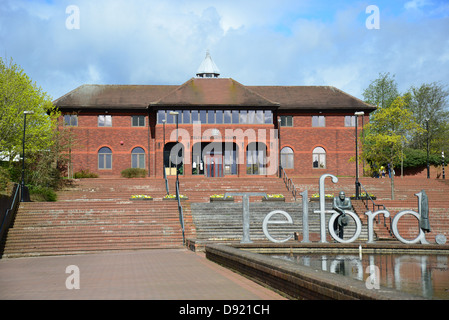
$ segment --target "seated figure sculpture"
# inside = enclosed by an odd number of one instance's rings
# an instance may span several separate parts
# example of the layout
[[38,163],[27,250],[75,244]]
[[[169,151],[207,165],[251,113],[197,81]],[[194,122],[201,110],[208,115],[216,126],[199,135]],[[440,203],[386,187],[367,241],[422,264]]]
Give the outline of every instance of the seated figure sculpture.
[[344,227],[347,226],[348,222],[348,216],[345,214],[344,210],[352,210],[352,204],[350,198],[345,197],[345,193],[346,192],[342,191],[339,193],[339,197],[334,197],[333,204],[333,210],[338,211],[336,212],[340,213],[339,217],[335,220],[334,225],[334,229],[339,237],[343,240],[344,231]]

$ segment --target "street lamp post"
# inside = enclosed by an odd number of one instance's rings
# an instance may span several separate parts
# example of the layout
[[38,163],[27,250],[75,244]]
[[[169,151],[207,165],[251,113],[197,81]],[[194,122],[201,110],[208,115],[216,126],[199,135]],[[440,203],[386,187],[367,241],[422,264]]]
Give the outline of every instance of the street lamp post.
[[25,145],[26,125],[26,115],[29,114],[34,114],[34,111],[25,111],[23,112],[24,116],[23,136],[23,141],[22,164],[22,168],[21,187],[21,202],[26,202],[29,200],[27,199],[25,200],[25,153]]
[[426,123],[427,139],[427,177],[429,180],[430,176],[430,172],[429,157],[429,119],[425,119]]
[[445,158],[444,151],[442,151],[442,179],[445,179]]
[[360,190],[359,173],[359,169],[358,162],[359,164],[358,147],[358,116],[364,116],[364,111],[354,112],[355,118],[355,134],[356,154],[356,172],[355,191],[355,195],[356,199],[360,199]]
[[[177,144],[177,148],[179,148],[179,136],[178,127],[179,121],[178,116],[179,118],[179,112],[176,112],[172,111],[168,114],[175,116],[176,116],[176,126]],[[177,186],[179,182],[178,173],[178,169],[179,161],[178,157],[179,153],[179,149],[177,149],[176,158],[176,182]]]
[[281,155],[281,138],[280,134],[281,122],[281,118],[279,118],[278,121],[278,152],[279,158],[278,156],[279,161],[278,168],[279,174],[279,178],[282,178],[282,172]]

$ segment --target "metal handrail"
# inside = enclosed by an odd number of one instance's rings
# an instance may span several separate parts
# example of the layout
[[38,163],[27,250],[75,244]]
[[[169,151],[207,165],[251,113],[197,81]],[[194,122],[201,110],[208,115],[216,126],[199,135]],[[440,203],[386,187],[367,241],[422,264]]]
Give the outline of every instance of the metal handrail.
[[13,200],[12,200],[10,208],[6,210],[6,212],[0,227],[0,242],[6,232],[9,228],[13,219],[13,218],[16,214],[19,206],[20,201],[21,189],[21,185],[16,183],[15,188],[16,188],[14,193]]
[[[360,185],[365,192],[365,193],[367,196],[367,201],[365,204],[365,199],[361,199],[364,204],[367,210],[369,210],[368,201],[368,200],[371,201],[373,207],[373,211],[376,211],[376,206],[378,211],[381,207],[381,209],[386,210],[386,209],[385,205],[381,204],[376,204],[363,185],[360,182]],[[392,220],[391,222],[391,217],[388,217],[389,222],[390,226],[390,235],[391,233],[391,226]],[[385,228],[387,226],[386,221],[385,215],[383,216],[384,220],[384,224]],[[378,214],[377,219],[377,223],[381,222],[380,221],[380,218]]]
[[179,218],[181,226],[182,231],[183,243],[184,245],[185,243],[185,231],[184,224],[183,209],[181,203],[180,195],[179,190],[179,180],[176,180],[176,194],[178,205]]
[[280,178],[282,178],[287,188],[287,190],[291,192],[296,202],[297,194],[297,190],[295,185],[294,184],[292,179],[288,177],[283,167],[281,166],[279,166],[280,170]]

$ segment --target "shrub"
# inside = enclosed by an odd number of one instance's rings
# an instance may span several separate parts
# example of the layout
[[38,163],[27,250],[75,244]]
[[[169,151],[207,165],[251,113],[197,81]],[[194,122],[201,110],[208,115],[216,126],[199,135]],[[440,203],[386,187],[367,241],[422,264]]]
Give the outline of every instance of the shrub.
[[75,173],[74,176],[75,179],[86,178],[98,178],[98,175],[95,173],[93,173],[86,169],[87,170],[82,170],[78,172]]
[[53,189],[47,187],[33,186],[29,186],[29,191],[32,196],[33,200],[38,201],[56,201],[57,199],[57,195]]
[[127,178],[143,178],[147,176],[147,172],[145,169],[135,168],[130,168],[126,169],[121,172],[121,176]]
[[8,170],[2,167],[0,167],[0,192],[5,191],[7,188],[8,184],[10,180],[10,175]]

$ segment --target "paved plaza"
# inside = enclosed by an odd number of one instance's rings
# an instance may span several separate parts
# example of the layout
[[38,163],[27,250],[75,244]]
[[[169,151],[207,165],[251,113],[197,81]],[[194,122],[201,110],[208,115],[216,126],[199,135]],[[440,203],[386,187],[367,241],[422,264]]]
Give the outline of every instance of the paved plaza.
[[[159,249],[155,250],[146,250],[100,253],[77,255],[0,259],[0,300],[15,299],[46,300],[53,299],[63,300],[92,299],[118,299],[179,300],[275,300],[284,299],[282,296],[206,259],[202,253],[197,253],[184,249]],[[79,288],[68,289],[67,285],[71,287],[76,286],[75,276],[79,273]]]

